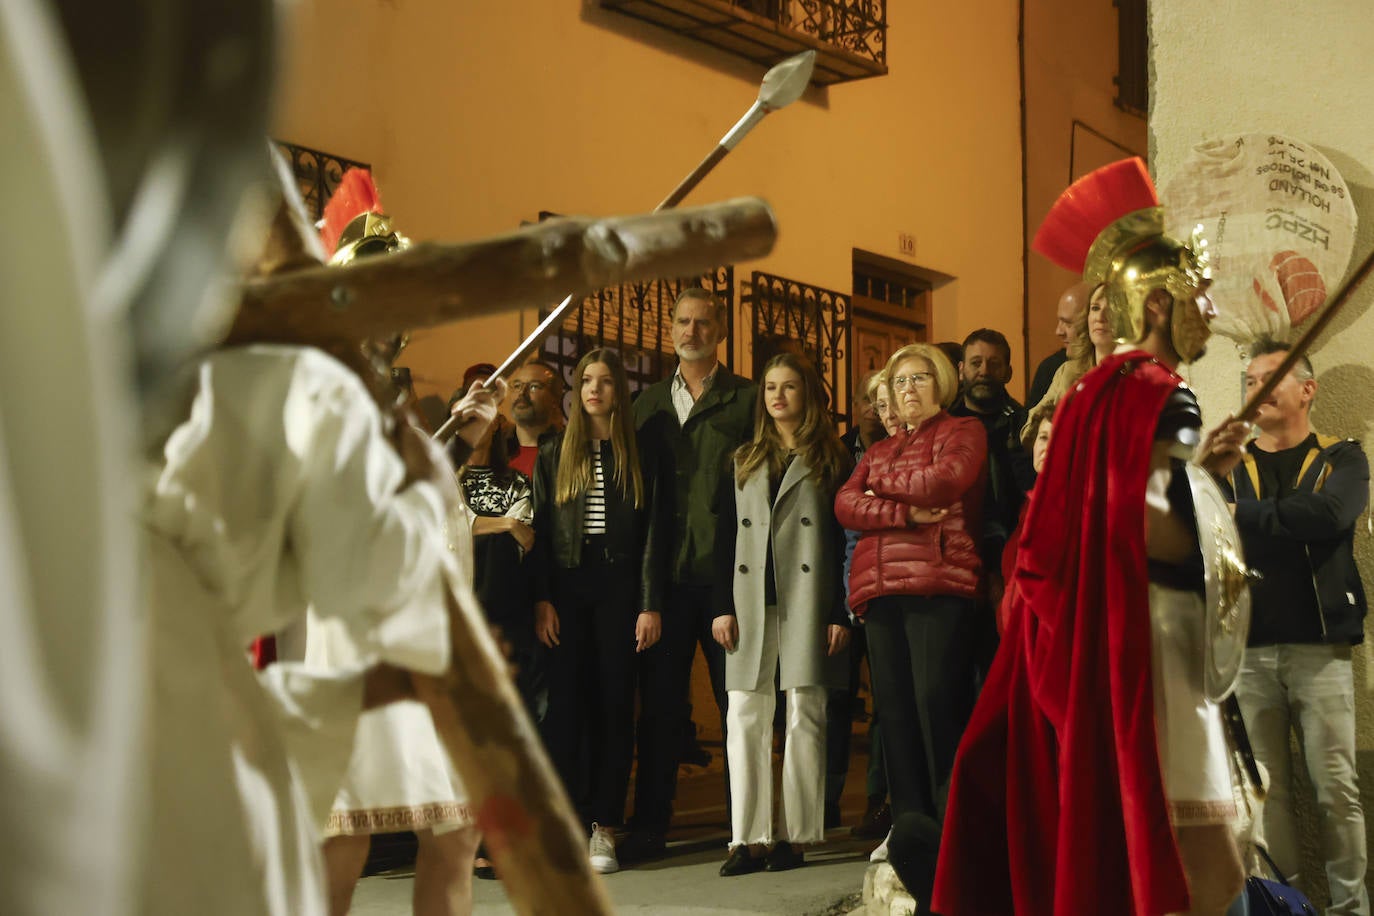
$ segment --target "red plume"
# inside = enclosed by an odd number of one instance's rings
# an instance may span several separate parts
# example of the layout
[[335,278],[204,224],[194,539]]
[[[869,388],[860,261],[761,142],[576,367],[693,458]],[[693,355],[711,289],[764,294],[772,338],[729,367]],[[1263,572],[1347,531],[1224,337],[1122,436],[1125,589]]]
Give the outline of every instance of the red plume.
[[349,168],[343,175],[337,188],[325,206],[321,230],[321,238],[327,254],[332,256],[337,248],[341,234],[351,221],[360,215],[369,212],[382,212],[378,191],[368,169]]
[[1144,162],[1138,156],[1098,168],[1076,181],[1062,193],[1050,210],[1032,242],[1032,248],[1055,263],[1076,273],[1082,273],[1090,249],[1097,236],[1114,221],[1131,212],[1159,206],[1159,199]]

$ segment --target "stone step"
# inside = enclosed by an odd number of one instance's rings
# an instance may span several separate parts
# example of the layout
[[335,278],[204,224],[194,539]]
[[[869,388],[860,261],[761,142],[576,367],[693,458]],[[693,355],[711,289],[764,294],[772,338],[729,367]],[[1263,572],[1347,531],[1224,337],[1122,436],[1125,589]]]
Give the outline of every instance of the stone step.
[[916,909],[916,901],[905,888],[890,864],[886,862],[871,863],[865,872],[862,896],[862,908],[854,912],[868,916],[914,916]]

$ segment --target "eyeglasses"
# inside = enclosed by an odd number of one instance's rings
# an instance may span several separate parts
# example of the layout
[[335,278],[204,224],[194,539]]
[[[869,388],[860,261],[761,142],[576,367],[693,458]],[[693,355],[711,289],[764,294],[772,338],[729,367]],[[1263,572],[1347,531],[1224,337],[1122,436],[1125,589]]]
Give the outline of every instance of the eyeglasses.
[[906,376],[897,376],[892,379],[892,386],[895,391],[902,391],[909,387],[917,385],[925,386],[929,384],[933,381],[934,375],[932,372],[917,372]]
[[527,392],[531,394],[535,394],[545,390],[548,386],[547,382],[533,381],[528,382],[517,381],[510,383],[509,388],[511,392],[517,395]]

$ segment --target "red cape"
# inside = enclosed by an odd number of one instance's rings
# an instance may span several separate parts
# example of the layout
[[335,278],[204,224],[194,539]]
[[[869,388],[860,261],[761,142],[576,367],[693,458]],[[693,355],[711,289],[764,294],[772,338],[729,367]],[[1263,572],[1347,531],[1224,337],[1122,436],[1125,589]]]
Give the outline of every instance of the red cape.
[[1144,500],[1156,420],[1180,378],[1139,351],[1109,358],[1083,380],[1057,410],[1046,468],[1036,483],[1022,533],[1015,571],[1006,588],[1008,628],[957,753],[931,909],[943,916],[1077,916],[1102,913],[1151,916],[1189,910],[1188,888],[1169,819],[1158,755],[1153,704],[1148,579],[1144,540]]

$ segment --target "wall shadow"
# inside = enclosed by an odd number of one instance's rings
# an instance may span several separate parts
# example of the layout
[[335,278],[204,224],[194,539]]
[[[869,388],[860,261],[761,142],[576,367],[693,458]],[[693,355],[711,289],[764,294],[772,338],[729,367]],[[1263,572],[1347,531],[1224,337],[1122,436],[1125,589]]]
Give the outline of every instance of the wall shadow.
[[1319,390],[1312,408],[1312,424],[1320,432],[1366,442],[1374,431],[1374,408],[1367,395],[1374,390],[1374,367],[1365,364],[1349,363],[1324,369],[1321,364],[1320,348],[1315,357]]
[[[1366,164],[1339,150],[1318,146],[1318,150],[1330,160],[1344,180],[1358,219],[1350,266],[1347,270],[1347,277],[1374,248],[1374,175]],[[1367,281],[1322,334],[1323,338],[1329,338],[1349,329],[1367,312],[1374,299],[1374,283]]]

